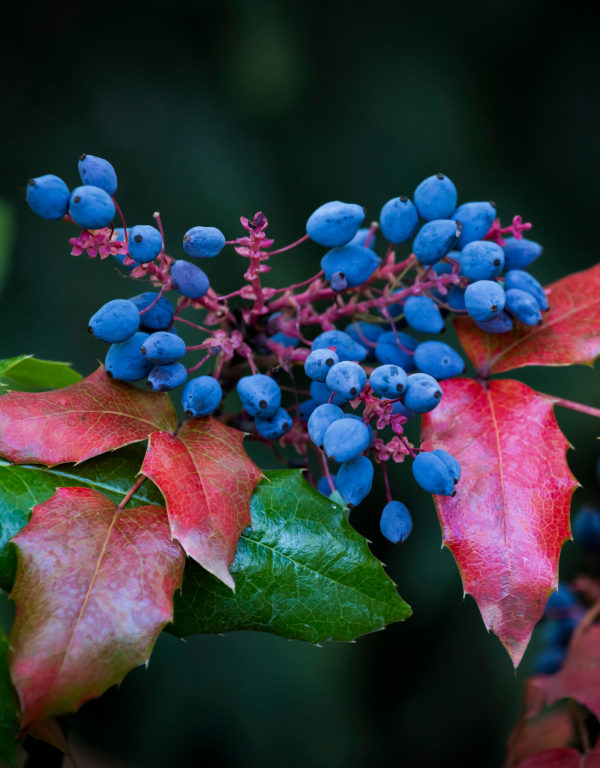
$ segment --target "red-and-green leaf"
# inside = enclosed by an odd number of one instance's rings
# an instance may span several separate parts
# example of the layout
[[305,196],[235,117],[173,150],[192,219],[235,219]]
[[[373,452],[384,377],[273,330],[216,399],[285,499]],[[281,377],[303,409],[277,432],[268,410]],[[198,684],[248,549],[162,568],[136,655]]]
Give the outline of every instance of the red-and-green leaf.
[[58,390],[38,393],[11,392],[0,397],[0,454],[15,463],[33,462],[48,465],[81,461],[144,439],[156,429],[174,431],[177,423],[175,410],[168,394],[146,392],[131,385],[110,379],[101,366],[95,373],[76,383]]
[[592,363],[600,353],[600,263],[590,269],[570,275],[546,287],[550,308],[544,315],[543,324],[537,327],[530,327],[517,323],[513,331],[503,334],[490,334],[479,330],[473,321],[467,316],[456,318],[454,322],[460,342],[475,367],[484,376],[530,365],[547,366],[566,366],[578,363]]
[[549,595],[557,586],[558,559],[562,545],[570,536],[569,519],[570,500],[577,483],[566,463],[567,442],[555,420],[552,400],[542,396],[518,381],[508,380],[491,381],[487,387],[472,379],[452,379],[443,383],[443,397],[438,407],[423,418],[423,447],[427,450],[444,447],[458,459],[463,473],[454,497],[435,497],[444,543],[453,553],[462,576],[465,591],[475,598],[487,627],[497,634],[517,666]]
[[164,508],[150,505],[121,510],[103,494],[87,488],[60,488],[49,500],[34,507],[30,522],[14,539],[18,552],[17,576],[11,596],[16,604],[16,615],[10,638],[12,651],[11,676],[20,697],[23,727],[75,709],[120,681],[129,670],[147,660],[157,635],[172,618],[173,592],[181,583],[185,555],[179,545],[171,540],[169,525]]
[[243,433],[225,426],[212,418],[187,421],[176,436],[163,432],[155,432],[150,436],[148,449],[141,471],[159,487],[165,499],[173,537],[179,541],[187,554],[233,589],[235,584],[228,568],[234,558],[239,538],[245,527],[251,524],[250,501],[254,488],[263,476],[260,470],[248,457],[243,446]]

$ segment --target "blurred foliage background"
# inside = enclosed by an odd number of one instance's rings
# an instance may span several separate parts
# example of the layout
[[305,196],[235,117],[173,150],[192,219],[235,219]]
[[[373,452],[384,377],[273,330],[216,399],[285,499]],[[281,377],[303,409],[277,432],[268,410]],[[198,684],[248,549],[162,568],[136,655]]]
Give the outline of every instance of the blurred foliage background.
[[[442,169],[457,183],[460,201],[494,198],[505,220],[517,212],[535,223],[533,234],[547,249],[533,271],[544,283],[597,262],[600,96],[596,9],[582,3],[560,8],[542,2],[429,4],[321,0],[145,3],[53,4],[35,1],[11,9],[14,18],[2,27],[0,243],[0,357],[26,353],[72,361],[81,373],[91,373],[104,350],[86,334],[87,319],[104,301],[136,292],[113,270],[113,264],[69,256],[69,226],[37,219],[22,201],[28,177],[55,172],[75,187],[79,153],[89,152],[111,159],[119,175],[118,197],[129,223],[151,223],[154,210],[162,212],[169,252],[178,257],[182,233],[194,224],[214,224],[232,238],[240,233],[239,217],[263,209],[280,246],[302,235],[307,214],[326,199],[362,202],[374,219],[385,199],[411,191],[422,178]],[[501,765],[506,735],[518,717],[523,682],[530,668],[532,649],[516,675],[497,638],[487,635],[472,598],[462,599],[461,581],[449,552],[440,550],[440,532],[431,498],[416,490],[403,466],[393,474],[394,491],[413,509],[416,530],[400,550],[384,544],[376,531],[381,494],[353,513],[352,522],[370,538],[415,614],[409,621],[350,645],[309,646],[255,633],[194,637],[184,644],[169,635],[160,639],[148,669],[137,669],[99,701],[86,704],[72,720],[71,734],[90,764],[150,768],[167,765],[254,766],[428,766]],[[597,424],[583,415],[561,412],[558,420],[575,448],[568,460],[584,488],[576,492],[574,508],[596,499]],[[517,376],[542,390],[600,406],[598,375],[590,368],[520,371]],[[271,276],[279,286],[317,271],[320,249],[309,244],[292,256],[281,256]],[[244,266],[230,252],[209,263],[213,287],[223,292],[237,288]],[[561,559],[561,577],[570,578],[583,564],[575,545],[568,543]]]

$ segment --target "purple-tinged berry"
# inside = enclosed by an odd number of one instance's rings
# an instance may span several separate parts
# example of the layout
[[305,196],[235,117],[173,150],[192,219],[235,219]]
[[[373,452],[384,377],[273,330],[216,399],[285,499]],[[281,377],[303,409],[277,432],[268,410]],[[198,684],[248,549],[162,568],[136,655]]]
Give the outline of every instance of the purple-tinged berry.
[[528,292],[516,288],[512,288],[506,291],[506,297],[505,310],[522,323],[529,326],[537,326],[543,323],[540,307],[536,299]]
[[420,342],[405,333],[389,331],[384,333],[379,337],[375,352],[377,360],[381,363],[395,365],[404,369],[407,373],[415,370],[414,355],[414,351]]
[[498,315],[487,321],[476,321],[477,326],[482,330],[488,333],[499,334],[509,332],[514,326],[513,321],[509,314],[503,310]]

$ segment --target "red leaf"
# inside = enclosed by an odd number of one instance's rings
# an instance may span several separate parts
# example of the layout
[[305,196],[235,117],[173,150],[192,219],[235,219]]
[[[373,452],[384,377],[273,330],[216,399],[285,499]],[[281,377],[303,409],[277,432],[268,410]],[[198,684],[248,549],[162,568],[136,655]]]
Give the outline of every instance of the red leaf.
[[459,339],[466,353],[481,375],[486,377],[491,373],[498,373],[529,365],[556,366],[565,366],[577,363],[592,363],[600,353],[600,263],[590,269],[570,275],[546,287],[550,308],[544,315],[543,324],[538,327],[529,327],[517,323],[514,331],[503,334],[489,334],[480,330],[468,316],[457,317],[454,322]]
[[474,596],[486,625],[498,635],[517,666],[551,591],[557,588],[558,559],[562,544],[570,538],[569,517],[570,498],[577,483],[567,465],[565,456],[568,445],[555,420],[552,401],[538,394],[520,382],[511,380],[492,381],[487,388],[472,379],[451,379],[443,383],[443,395],[440,405],[423,418],[423,449],[445,448],[459,460],[463,471],[455,497],[435,497],[445,545],[452,551],[462,576],[465,591]]
[[53,465],[69,462],[81,462],[91,457],[147,438],[152,431],[159,429],[175,431],[177,423],[176,413],[167,393],[151,393],[109,378],[101,367],[92,374],[79,382],[55,391],[36,393],[11,392],[0,397],[0,455],[16,463],[32,462]]
[[43,719],[74,710],[121,680],[127,671],[147,660],[155,640],[163,626],[172,619],[172,593],[181,583],[184,560],[182,549],[172,541],[164,508],[151,505],[121,510],[101,493],[87,488],[60,488],[49,500],[34,507],[31,521],[14,539],[19,555],[17,578],[11,596],[16,603],[16,615],[10,638],[12,650],[11,675],[20,699],[24,728]]
[[254,487],[264,475],[248,457],[243,447],[243,433],[225,426],[213,418],[186,421],[176,436],[162,432],[155,432],[150,436],[148,449],[141,471],[159,487],[165,499],[173,537],[179,541],[187,554],[233,589],[234,583],[228,568],[234,557],[240,535],[244,528],[251,524],[250,501]]
[[518,764],[517,768],[600,768],[600,753],[595,750],[587,754],[583,754],[574,749],[563,748],[543,751],[533,755],[527,758]]

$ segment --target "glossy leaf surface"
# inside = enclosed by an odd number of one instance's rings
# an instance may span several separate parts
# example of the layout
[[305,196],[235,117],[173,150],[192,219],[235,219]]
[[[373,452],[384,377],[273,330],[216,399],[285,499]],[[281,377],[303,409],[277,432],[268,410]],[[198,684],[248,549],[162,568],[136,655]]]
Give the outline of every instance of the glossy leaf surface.
[[30,391],[61,388],[75,383],[81,380],[81,375],[74,370],[68,363],[36,359],[31,355],[22,355],[8,359],[0,360],[0,390],[4,388],[22,391]]

